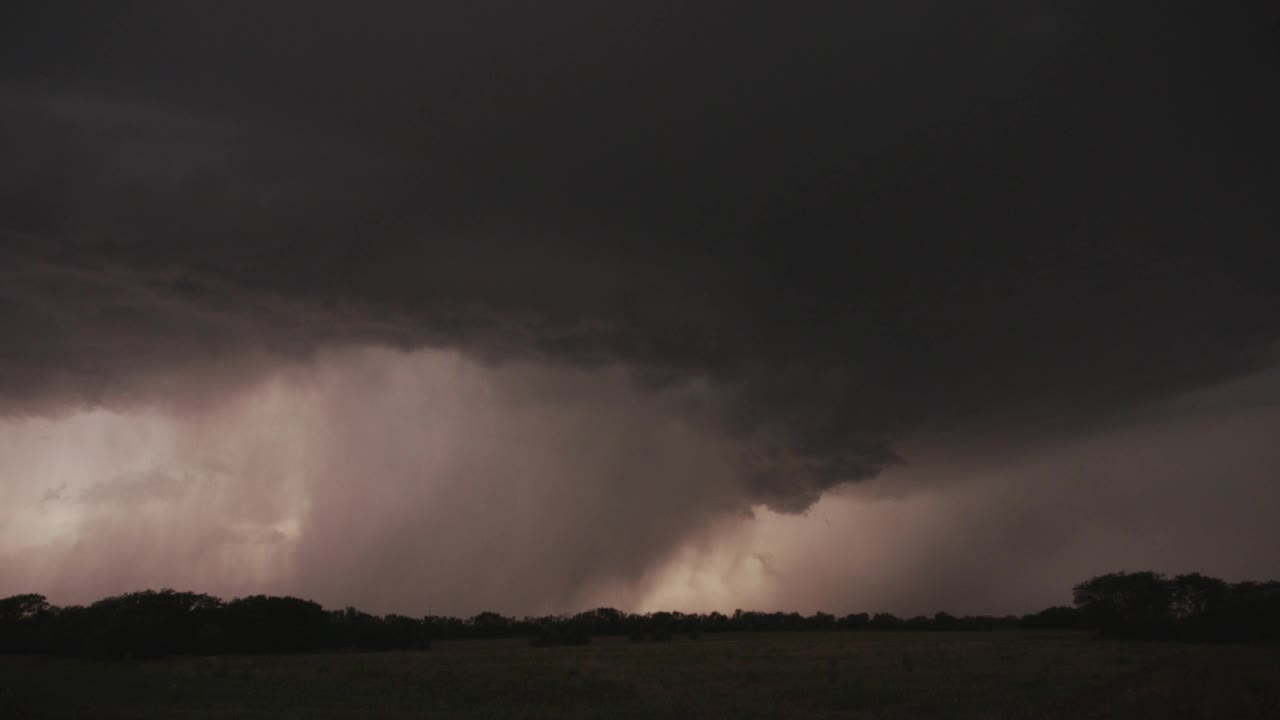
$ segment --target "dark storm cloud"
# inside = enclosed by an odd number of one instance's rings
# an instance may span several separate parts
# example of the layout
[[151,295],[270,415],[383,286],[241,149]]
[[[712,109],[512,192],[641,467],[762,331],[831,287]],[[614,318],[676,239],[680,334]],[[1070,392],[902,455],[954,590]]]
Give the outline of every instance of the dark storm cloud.
[[1072,423],[1260,364],[1280,313],[1267,254],[1276,226],[1276,124],[1262,109],[1259,85],[1276,53],[1264,30],[1275,12],[1051,2],[771,4],[543,3],[270,3],[24,4],[9,7],[2,22],[0,328],[0,404],[11,412],[47,412],[76,403],[117,405],[205,395],[332,344],[457,347],[487,363],[519,359],[584,366],[623,365],[652,387],[703,377],[733,391],[721,421],[740,439],[748,498],[791,510],[807,507],[827,487],[872,476],[899,460],[894,441],[904,433],[949,426]]
[[[1273,481],[1280,466],[1280,451],[1273,439],[1280,422],[1280,372],[1271,370],[1183,395],[1052,444],[977,454],[959,446],[959,454],[933,447],[913,454],[913,465],[888,471],[883,482],[860,484],[826,495],[809,516],[766,516],[739,536],[730,537],[718,553],[768,552],[779,581],[737,602],[781,610],[825,608],[833,612],[890,610],[905,616],[946,610],[959,613],[1018,613],[1068,602],[1072,585],[1080,579],[1125,569],[1152,568],[1173,574],[1208,568],[1236,580],[1274,576],[1280,569],[1274,554],[1258,550],[1276,545],[1276,532],[1268,514],[1251,509],[1273,507],[1280,499],[1280,487]],[[704,562],[727,564],[712,552]]]

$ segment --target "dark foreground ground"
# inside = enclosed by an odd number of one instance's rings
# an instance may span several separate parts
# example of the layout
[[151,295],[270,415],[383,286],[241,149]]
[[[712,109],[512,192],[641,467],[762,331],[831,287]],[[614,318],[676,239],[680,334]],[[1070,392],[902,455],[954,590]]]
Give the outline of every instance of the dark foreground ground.
[[822,717],[888,718],[1280,718],[1280,646],[1190,645],[1099,640],[1090,634],[1059,632],[933,633],[830,633],[726,634],[659,644],[635,644],[604,637],[585,647],[533,648],[516,640],[440,642],[430,651],[298,656],[184,657],[153,661],[100,662],[44,658],[0,657],[0,718],[360,718],[402,717],[689,718]]

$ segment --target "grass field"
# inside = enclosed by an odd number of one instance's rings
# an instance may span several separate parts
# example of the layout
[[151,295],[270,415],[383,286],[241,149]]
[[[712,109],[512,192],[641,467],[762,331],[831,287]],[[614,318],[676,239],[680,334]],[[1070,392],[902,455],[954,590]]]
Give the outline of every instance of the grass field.
[[1280,718],[1280,648],[1272,646],[1191,645],[1100,640],[1089,634],[1062,632],[932,633],[731,633],[659,644],[632,644],[623,639],[599,638],[585,647],[534,648],[515,640],[440,642],[430,651],[296,656],[184,657],[153,661],[102,662],[44,658],[0,657],[0,718],[335,718],[426,717],[491,718],[823,718]]

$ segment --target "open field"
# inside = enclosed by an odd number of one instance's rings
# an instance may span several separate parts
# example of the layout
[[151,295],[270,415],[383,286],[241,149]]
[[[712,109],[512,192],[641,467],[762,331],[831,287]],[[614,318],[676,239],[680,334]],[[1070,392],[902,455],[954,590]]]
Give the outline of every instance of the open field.
[[1280,647],[1106,641],[1082,632],[936,633],[809,633],[718,634],[657,644],[629,644],[625,639],[599,638],[585,647],[534,648],[515,640],[440,642],[430,651],[286,656],[185,657],[151,661],[102,662],[48,658],[0,657],[0,718],[336,718],[341,717],[748,718],[757,717],[952,718],[1280,718]]

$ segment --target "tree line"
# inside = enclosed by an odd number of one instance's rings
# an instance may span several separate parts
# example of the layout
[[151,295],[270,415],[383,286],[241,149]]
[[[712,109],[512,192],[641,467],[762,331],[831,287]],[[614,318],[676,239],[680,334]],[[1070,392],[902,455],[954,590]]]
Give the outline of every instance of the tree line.
[[1146,571],[1131,573],[1120,572],[1099,576],[1074,586],[1073,597],[1080,626],[1095,629],[1107,634],[1149,639],[1263,641],[1280,641],[1280,581],[1228,583],[1220,579],[1194,573],[1168,577],[1159,573]]
[[602,607],[574,615],[514,618],[487,611],[471,617],[373,615],[351,608],[326,610],[314,602],[297,598],[257,595],[225,601],[209,595],[169,590],[136,592],[106,598],[86,606],[56,607],[36,593],[0,599],[0,654],[45,654],[102,658],[155,657],[177,654],[278,653],[428,649],[433,641],[521,637],[538,646],[586,644],[594,636],[624,636],[635,642],[664,642],[679,634],[696,638],[705,633],[838,630],[957,631],[1033,629],[1090,629],[1109,634],[1155,639],[1204,640],[1280,640],[1280,582],[1231,583],[1197,574],[1168,577],[1155,572],[1118,573],[1099,576],[1074,586],[1074,606],[1058,606],[1024,616],[954,616],[944,612],[903,618],[888,613],[835,615],[744,611],[691,614],[675,612],[629,613]]

